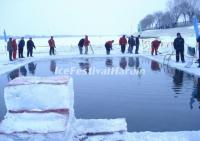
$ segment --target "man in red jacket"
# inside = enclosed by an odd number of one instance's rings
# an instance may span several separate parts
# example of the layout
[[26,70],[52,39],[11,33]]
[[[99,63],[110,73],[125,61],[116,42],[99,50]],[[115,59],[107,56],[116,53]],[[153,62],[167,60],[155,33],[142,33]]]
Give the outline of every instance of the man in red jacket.
[[106,49],[107,55],[110,55],[110,50],[112,49],[112,45],[114,42],[114,40],[110,41],[108,41],[105,43],[105,47]]
[[151,45],[152,47],[151,46],[152,50],[151,53],[153,57],[155,51],[155,55],[157,55],[158,49],[161,43],[162,42],[156,39],[152,41]]
[[120,39],[119,42],[120,47],[121,45],[121,51],[124,55],[126,49],[127,41],[126,37],[125,36],[124,34]]
[[85,53],[86,54],[88,54],[88,47],[90,44],[90,42],[87,35],[86,34],[84,41]]
[[16,38],[15,40],[14,38],[12,42],[13,54],[13,59],[16,60],[17,48]]
[[55,49],[56,45],[55,47],[55,42],[53,38],[53,36],[51,36],[51,38],[48,42],[50,49],[49,54],[52,55],[52,54],[55,55]]

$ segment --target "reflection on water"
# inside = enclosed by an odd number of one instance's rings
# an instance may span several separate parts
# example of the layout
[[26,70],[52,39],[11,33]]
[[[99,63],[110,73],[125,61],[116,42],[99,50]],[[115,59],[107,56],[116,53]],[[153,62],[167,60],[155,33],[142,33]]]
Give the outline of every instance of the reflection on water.
[[113,60],[111,58],[107,58],[105,64],[107,68],[112,68],[113,66]]
[[151,62],[151,70],[154,71],[160,71],[161,69],[160,68],[160,64],[157,62],[153,60]]
[[8,80],[12,80],[16,78],[17,77],[19,77],[19,69],[16,69],[12,71],[9,75]]
[[85,59],[84,61],[79,63],[80,68],[85,71],[86,71],[87,74],[89,74],[90,65],[89,60],[90,59]]
[[181,89],[183,85],[183,78],[184,72],[180,70],[175,69],[175,72],[173,77],[174,87],[175,88],[173,88],[176,94],[181,94]]
[[121,68],[125,70],[127,66],[127,61],[125,57],[122,57],[119,64]]
[[195,107],[193,106],[195,103],[196,100],[199,104],[199,110],[200,108],[200,78],[196,78],[198,79],[195,81],[195,85],[197,85],[193,87],[195,88],[193,92],[192,91],[192,96],[190,100],[190,108],[192,109]]
[[56,68],[56,61],[55,60],[51,60],[50,63],[50,71],[54,74],[55,74]]
[[[166,67],[154,61],[137,57],[128,57],[114,58],[110,57],[108,58],[84,58],[60,60],[56,60],[33,62],[14,70],[8,74],[8,81],[20,76],[45,76],[56,75],[56,68],[72,68],[70,67],[78,68],[86,72],[88,75],[72,75],[74,79],[75,101],[75,106],[76,116],[79,118],[90,118],[88,119],[97,118],[116,118],[123,117],[127,119],[129,131],[168,131],[191,130],[196,130],[200,129],[199,119],[200,115],[200,79],[176,69]],[[101,69],[107,69],[105,68],[113,69],[118,68],[122,70],[139,70],[144,69],[147,73],[144,75],[134,75],[136,76],[129,75],[121,76],[117,75],[109,76],[95,75],[89,76],[90,68],[94,68]],[[3,87],[0,87],[2,90],[3,92]]]
[[27,76],[27,70],[25,66],[21,66],[23,67],[20,67],[20,72],[22,76]]
[[33,63],[29,63],[28,66],[29,73],[32,73],[30,74],[35,75],[35,71],[37,66],[37,64],[32,62]]

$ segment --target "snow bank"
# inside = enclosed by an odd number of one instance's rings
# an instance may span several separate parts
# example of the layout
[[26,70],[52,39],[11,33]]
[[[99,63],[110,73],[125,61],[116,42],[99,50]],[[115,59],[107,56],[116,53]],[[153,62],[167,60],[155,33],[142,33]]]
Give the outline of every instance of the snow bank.
[[71,85],[67,85],[70,78],[66,77],[52,77],[54,78],[47,77],[43,78],[37,77],[20,77],[10,82],[4,91],[4,96],[7,109],[11,112],[22,111],[43,111],[47,110],[64,109],[72,109],[74,104],[70,103],[73,101],[73,95],[70,93],[73,91],[73,87]]

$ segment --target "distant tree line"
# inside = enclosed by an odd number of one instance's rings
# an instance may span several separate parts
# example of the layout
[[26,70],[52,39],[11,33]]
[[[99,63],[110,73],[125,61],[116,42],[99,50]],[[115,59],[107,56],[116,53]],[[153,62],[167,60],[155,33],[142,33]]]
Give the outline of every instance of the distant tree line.
[[[200,0],[169,0],[167,4],[167,9],[169,9],[165,12],[161,11],[159,11],[153,14],[150,14],[143,18],[140,22],[140,26],[141,30],[156,29],[163,29],[176,27],[181,26],[186,26],[192,24],[194,15],[196,15],[200,21]],[[179,21],[181,17],[183,20],[184,21],[180,22]]]

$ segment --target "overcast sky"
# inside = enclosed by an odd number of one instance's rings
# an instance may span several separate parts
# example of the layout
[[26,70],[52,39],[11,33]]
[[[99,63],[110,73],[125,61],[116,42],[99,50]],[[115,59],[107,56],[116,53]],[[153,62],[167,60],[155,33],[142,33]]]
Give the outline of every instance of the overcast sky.
[[137,26],[139,21],[146,15],[157,11],[166,9],[166,2],[169,0],[149,0],[151,1],[143,0],[0,0],[0,30],[6,29],[7,34],[18,35],[34,34],[38,35],[53,34],[72,34],[76,35],[93,34],[99,35],[102,34],[122,34],[137,31]]

